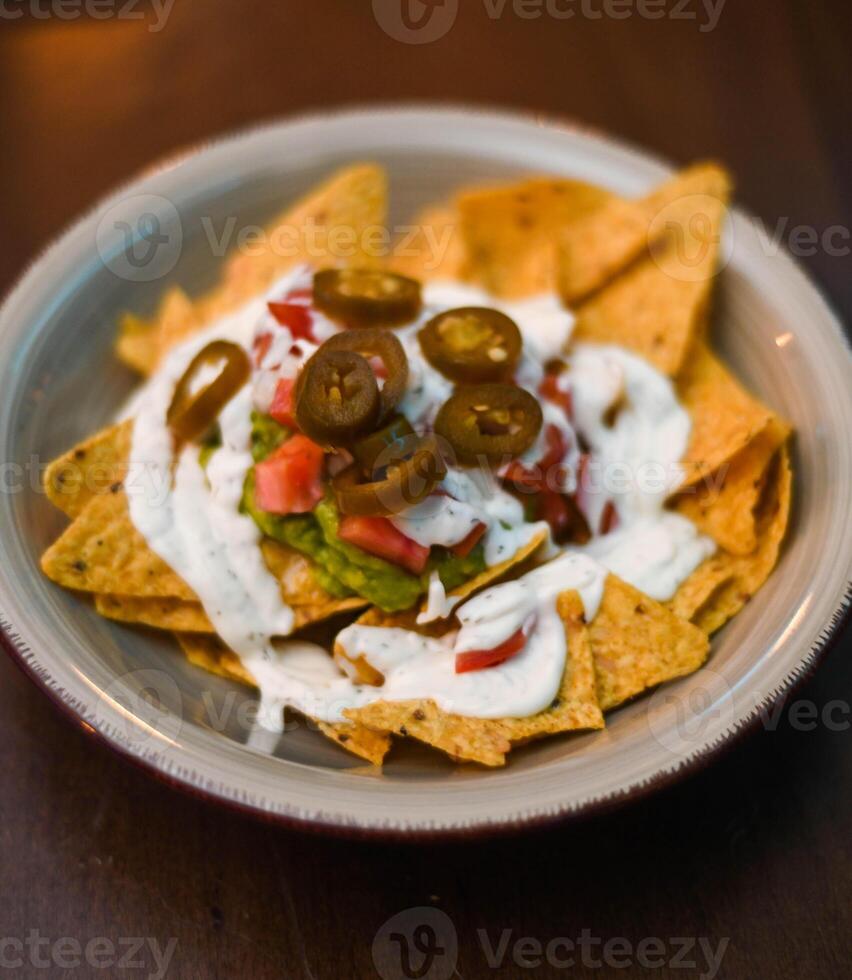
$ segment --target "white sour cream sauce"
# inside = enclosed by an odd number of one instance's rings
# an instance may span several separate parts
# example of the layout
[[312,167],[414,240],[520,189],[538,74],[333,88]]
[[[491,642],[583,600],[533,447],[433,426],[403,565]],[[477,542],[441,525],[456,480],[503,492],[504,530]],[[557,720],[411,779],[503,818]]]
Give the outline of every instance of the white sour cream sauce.
[[[359,685],[343,675],[325,650],[310,643],[272,640],[292,632],[293,615],[262,558],[259,529],[238,507],[250,465],[250,411],[271,396],[270,386],[246,385],[220,413],[222,444],[202,471],[196,447],[185,447],[175,461],[165,417],[175,386],[194,355],[213,339],[228,339],[250,349],[258,326],[268,321],[265,296],[220,319],[171,352],[122,413],[135,419],[126,487],[131,519],[152,549],[194,589],[220,637],[238,654],[262,690],[261,723],[279,731],[285,705],[327,722],[341,721],[343,710],[380,699],[431,698],[446,709],[477,717],[523,717],[547,707],[559,688],[566,652],[564,630],[555,610],[555,596],[568,589],[578,589],[589,621],[597,610],[608,568],[656,598],[667,598],[713,548],[686,519],[661,511],[668,489],[631,488],[615,498],[623,526],[583,548],[569,551],[519,580],[486,590],[457,609],[461,630],[436,641],[408,631],[351,626],[337,638],[345,650],[363,654],[387,678],[382,688]],[[572,356],[571,378],[579,428],[596,454],[609,461],[653,459],[673,467],[686,451],[690,419],[676,401],[671,384],[650,366],[622,350],[581,345]],[[518,372],[519,381],[534,391],[542,377],[541,364],[563,351],[574,321],[553,296],[497,305],[484,291],[444,282],[424,288],[425,312],[419,322],[397,332],[408,352],[412,378],[401,408],[415,426],[430,426],[438,405],[451,393],[451,384],[425,362],[415,335],[421,324],[438,310],[461,305],[495,305],[516,320],[525,338],[525,353]],[[489,526],[484,540],[488,565],[506,559],[547,525],[522,524],[522,506],[487,474],[451,468],[443,487],[454,499],[436,514],[420,504],[394,522],[419,543],[457,544],[482,520]],[[467,674],[454,674],[455,652],[496,647],[523,626],[530,631],[525,649],[503,665]],[[595,402],[601,373],[617,369],[621,370],[629,401],[610,430]],[[431,582],[424,620],[446,617],[455,605],[438,582]],[[268,292],[273,299],[302,284],[306,270],[296,268]],[[286,338],[276,341],[263,365],[285,356]]]

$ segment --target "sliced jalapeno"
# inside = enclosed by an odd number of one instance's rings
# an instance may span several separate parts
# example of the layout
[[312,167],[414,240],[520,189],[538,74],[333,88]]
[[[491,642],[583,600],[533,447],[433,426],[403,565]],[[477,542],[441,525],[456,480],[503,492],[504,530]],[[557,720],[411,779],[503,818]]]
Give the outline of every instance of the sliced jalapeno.
[[315,307],[333,319],[352,327],[397,326],[410,322],[418,315],[422,304],[420,283],[413,279],[387,271],[368,269],[334,269],[317,272],[314,277],[313,303]]
[[382,468],[383,478],[361,483],[361,476],[357,465],[352,465],[333,479],[333,490],[341,513],[359,516],[386,516],[399,513],[419,502],[429,495],[446,475],[446,467],[441,456],[434,436],[414,437],[401,441],[407,443],[405,451],[398,441],[387,453],[395,458]]
[[[230,399],[240,390],[250,377],[251,366],[248,354],[241,346],[224,340],[217,340],[210,343],[197,353],[176,385],[167,414],[167,423],[178,444],[192,441],[202,436],[211,426]],[[221,369],[210,381],[193,390],[198,382],[200,372],[205,369],[215,369],[218,365]]]
[[388,331],[376,328],[366,328],[358,331],[344,331],[332,336],[321,347],[321,351],[352,351],[366,358],[376,357],[381,360],[385,375],[380,397],[381,405],[379,422],[388,418],[404,394],[408,379],[408,361],[403,347],[398,338]]
[[394,417],[382,428],[366,436],[351,446],[350,450],[356,462],[365,476],[372,477],[378,460],[387,458],[387,454],[393,452],[395,446],[405,444],[414,434],[414,430],[404,416],[399,415]]
[[444,312],[431,319],[418,334],[425,357],[437,370],[452,380],[462,383],[478,383],[499,381],[510,377],[520,357],[522,342],[520,331],[512,319],[499,311],[490,308],[464,307]]
[[371,430],[376,424],[381,407],[378,387],[372,370],[367,360],[359,354],[349,351],[331,351],[320,349],[307,362],[300,373],[295,390],[296,418],[300,428],[309,438],[323,446],[345,446]]
[[475,464],[484,458],[491,461],[520,455],[533,444],[542,426],[542,411],[536,399],[525,389],[510,384],[482,384],[459,389],[442,405],[435,422],[435,432],[451,445],[462,463]]

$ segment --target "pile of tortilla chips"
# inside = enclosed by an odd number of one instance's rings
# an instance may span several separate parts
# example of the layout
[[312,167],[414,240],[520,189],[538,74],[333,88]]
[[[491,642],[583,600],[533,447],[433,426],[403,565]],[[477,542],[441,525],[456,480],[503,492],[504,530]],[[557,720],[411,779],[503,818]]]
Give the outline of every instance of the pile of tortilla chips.
[[[345,263],[357,265],[380,263],[418,278],[463,278],[507,299],[555,289],[578,317],[574,338],[621,345],[638,353],[671,377],[694,425],[684,464],[686,479],[670,505],[716,541],[719,550],[696,570],[668,603],[658,603],[610,574],[599,612],[588,624],[577,592],[565,592],[557,599],[569,649],[559,694],[547,710],[529,718],[486,720],[446,714],[433,701],[379,702],[348,712],[349,722],[315,726],[345,749],[376,765],[382,762],[394,735],[418,739],[455,758],[498,767],[514,745],[553,733],[603,728],[604,713],[658,684],[697,670],[709,656],[709,637],[751,599],[775,566],[789,519],[792,481],[786,423],[747,392],[713,353],[709,334],[710,308],[731,185],[727,173],[714,163],[691,167],[640,200],[626,200],[597,187],[568,179],[534,178],[507,186],[461,191],[454,201],[437,203],[420,214],[417,231],[382,257],[368,250],[369,230],[386,226],[388,180],[379,166],[364,163],[342,170],[271,225],[269,243],[283,230],[300,245],[284,254],[271,246],[261,253],[229,260],[220,287],[194,300],[176,287],[167,293],[151,321],[125,316],[116,346],[119,357],[143,375],[151,374],[166,351],[221,314],[263,291],[296,261],[340,265],[332,245],[335,228],[344,228],[359,245]],[[187,659],[206,670],[249,685],[253,681],[236,655],[219,640],[196,595],[148,546],[131,522],[124,490],[132,421],[107,427],[51,464],[45,476],[47,495],[73,522],[43,556],[42,568],[55,583],[94,595],[97,611],[111,619],[173,631]],[[310,560],[279,543],[264,540],[264,556],[301,628],[367,605],[360,599],[335,600],[317,583]],[[516,556],[457,590],[463,596],[528,567],[542,541],[536,540]],[[362,613],[359,623],[415,628],[416,610],[391,616],[374,608]],[[357,654],[347,665],[365,683],[379,683],[382,677]]]

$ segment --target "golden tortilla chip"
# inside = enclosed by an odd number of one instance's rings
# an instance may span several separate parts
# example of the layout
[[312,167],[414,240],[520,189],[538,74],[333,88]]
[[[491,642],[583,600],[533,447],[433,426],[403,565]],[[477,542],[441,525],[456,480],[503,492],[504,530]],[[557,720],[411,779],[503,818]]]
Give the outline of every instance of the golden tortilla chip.
[[637,200],[611,199],[600,208],[569,225],[560,236],[558,252],[558,286],[560,294],[568,305],[576,305],[585,300],[635,261],[649,256],[649,249],[658,239],[671,232],[671,226],[683,223],[682,211],[687,210],[687,221],[694,218],[696,210],[715,213],[714,199],[726,206],[731,190],[729,175],[714,163],[701,163],[682,171],[644,198]]
[[553,704],[545,711],[527,718],[508,719],[504,722],[513,745],[546,735],[575,730],[602,729],[605,723],[597,695],[595,666],[589,629],[585,622],[583,604],[576,590],[560,594],[557,599],[557,610],[565,625],[569,655],[559,692]]
[[719,485],[714,478],[694,486],[675,497],[674,506],[678,512],[692,521],[701,531],[714,539],[725,551],[737,555],[749,555],[757,546],[756,509],[766,483],[771,461],[777,450],[789,435],[789,426],[773,418],[765,429],[719,470]]
[[175,343],[186,338],[203,325],[261,293],[298,261],[310,261],[319,265],[368,265],[377,263],[382,244],[377,245],[377,232],[384,234],[387,212],[387,180],[384,170],[377,165],[364,163],[344,168],[270,224],[262,241],[252,246],[251,252],[234,255],[226,262],[223,284],[194,303],[177,288],[167,293],[155,317],[147,324],[132,316],[123,320],[117,346],[118,357],[144,375],[150,374],[163,354]]
[[671,679],[692,673],[703,665],[709,652],[709,639],[703,631],[613,575],[608,575],[606,582],[602,603],[589,628],[597,680],[597,694],[601,709],[608,711],[648,689]]
[[106,594],[95,594],[94,598],[96,611],[106,618],[125,623],[131,623],[174,632],[186,632],[211,634],[215,632],[213,626],[200,603],[181,599],[171,598],[140,597]]
[[[184,654],[191,663],[216,675],[254,687],[254,680],[237,655],[217,638],[188,634],[176,633],[176,637]],[[350,753],[375,765],[380,765],[390,746],[390,737],[351,722],[329,723],[310,717],[310,720],[320,732]]]
[[588,632],[582,616],[582,604],[576,591],[559,596],[557,609],[564,622],[568,647],[563,678],[557,697],[548,709],[528,718],[490,719],[471,718],[445,712],[429,699],[393,702],[379,701],[361,708],[345,711],[346,716],[378,731],[412,737],[446,753],[456,760],[471,761],[494,767],[503,765],[512,746],[541,736],[576,730],[602,728],[604,723],[595,692],[595,677]]
[[609,192],[580,181],[556,178],[533,178],[513,184],[469,191],[458,196],[457,205],[471,275],[497,296],[516,298],[553,289],[556,281],[556,238],[561,230],[599,208],[613,198]]
[[458,214],[452,205],[436,205],[422,210],[394,245],[388,266],[396,272],[424,282],[439,279],[464,280],[467,276],[467,253],[460,229]]
[[520,572],[520,567],[527,562],[535,559],[536,554],[548,539],[548,532],[544,530],[536,534],[509,559],[487,568],[481,573],[460,586],[452,590],[448,595],[465,599],[488,586],[496,583],[510,571]]
[[[172,630],[212,633],[213,629],[194,592],[167,564],[154,553],[132,523],[125,491],[119,487],[116,492],[97,495],[42,557],[42,570],[56,583],[76,590],[99,593],[96,603],[98,611],[112,619]],[[362,608],[368,603],[359,597],[340,599],[331,596],[316,582],[311,561],[299,552],[271,540],[264,540],[262,547],[264,558],[272,574],[280,581],[283,600],[294,609],[296,629],[344,611]]]
[[82,591],[136,596],[165,597],[196,601],[196,595],[171,568],[148,547],[147,543],[130,518],[126,494],[120,485],[115,485],[115,491],[93,496],[74,521],[44,554],[41,560],[42,571],[53,581],[66,587]]
[[[151,598],[128,596],[95,594],[95,608],[100,614],[115,621],[138,624],[174,632],[191,632],[214,635],[215,630],[201,603],[169,598]],[[295,631],[346,611],[353,611],[365,607],[366,601],[356,597],[349,599],[335,599],[325,594],[324,599],[308,604],[301,603],[302,596],[298,593],[294,596],[287,595],[282,582],[282,593],[284,598],[293,609]]]
[[638,261],[578,308],[575,340],[617,344],[635,351],[671,377],[678,374],[695,340],[705,332],[712,290],[718,270],[719,254],[725,211],[724,201],[712,195],[694,195],[680,199],[658,213],[652,224],[652,231],[658,225],[673,229],[660,237],[648,256]]
[[792,475],[788,447],[782,446],[774,461],[768,477],[764,495],[758,506],[757,519],[757,548],[750,555],[738,556],[722,552],[706,560],[684,584],[673,602],[678,606],[680,591],[687,590],[698,596],[703,595],[703,601],[696,605],[692,616],[693,622],[708,634],[716,631],[743,608],[765,582],[776,565],[789,521],[792,495]]
[[774,413],[747,392],[704,343],[697,343],[694,348],[677,383],[678,398],[691,417],[692,429],[689,446],[682,462],[685,474],[681,490],[717,472],[775,420]]
[[709,564],[715,560],[711,559],[693,572],[679,587],[674,597],[665,603],[666,607],[683,619],[692,620],[696,613],[722,584],[731,580],[733,573],[727,562]]
[[131,314],[125,314],[120,323],[120,330],[115,352],[122,361],[143,375],[152,373],[163,354],[174,345],[188,338],[203,325],[192,301],[182,289],[175,286],[166,292],[159,305],[157,312],[151,321],[144,321]]
[[77,517],[94,495],[106,492],[124,479],[132,431],[132,421],[126,421],[105,429],[81,443],[54,461],[47,467],[43,482],[46,494],[52,503],[71,517]]

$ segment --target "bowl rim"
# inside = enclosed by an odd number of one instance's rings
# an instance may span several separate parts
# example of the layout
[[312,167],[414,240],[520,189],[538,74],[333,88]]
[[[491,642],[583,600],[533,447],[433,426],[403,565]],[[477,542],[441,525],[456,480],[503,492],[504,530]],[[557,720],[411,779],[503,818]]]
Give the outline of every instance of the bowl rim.
[[[689,752],[679,763],[607,794],[580,802],[564,801],[556,811],[518,811],[512,816],[494,820],[477,818],[466,824],[426,825],[391,825],[380,822],[348,822],[340,814],[292,812],[241,800],[210,787],[192,769],[181,769],[177,775],[159,762],[159,756],[142,755],[132,750],[106,728],[90,724],[80,711],[80,704],[73,694],[53,682],[48,670],[0,606],[0,644],[22,671],[70,721],[100,743],[166,784],[224,807],[269,822],[299,830],[352,838],[407,840],[461,839],[511,834],[573,820],[581,820],[612,810],[680,781],[712,763],[757,729],[763,712],[800,687],[812,675],[840,635],[852,612],[852,579],[848,578],[829,618],[808,649],[777,686],[725,731],[720,739]],[[80,228],[104,207],[135,190],[150,177],[185,164],[213,148],[235,146],[247,138],[283,131],[298,124],[316,125],[339,120],[419,115],[426,119],[475,117],[479,122],[535,124],[549,130],[566,132],[670,172],[672,164],[651,152],[589,126],[557,115],[510,110],[483,109],[472,104],[415,102],[369,104],[279,117],[194,144],[136,172],[130,179],[114,187],[74,219],[33,258],[1,300],[0,317],[39,276],[42,265],[68,245]],[[837,314],[809,273],[782,246],[773,260],[780,261],[823,308],[835,339],[848,356],[852,349]],[[755,219],[739,205],[730,212],[749,223]]]

